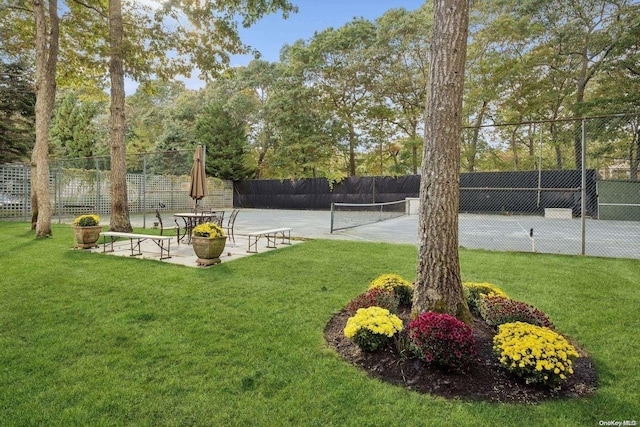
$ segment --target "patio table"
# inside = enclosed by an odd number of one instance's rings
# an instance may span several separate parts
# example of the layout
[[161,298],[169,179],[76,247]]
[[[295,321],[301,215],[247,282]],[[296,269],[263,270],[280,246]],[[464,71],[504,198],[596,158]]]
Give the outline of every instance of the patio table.
[[186,240],[187,245],[191,243],[191,234],[194,227],[205,222],[213,222],[220,225],[225,211],[209,211],[211,212],[189,213],[174,213],[173,217],[181,218],[184,222],[184,233],[177,238],[180,241]]

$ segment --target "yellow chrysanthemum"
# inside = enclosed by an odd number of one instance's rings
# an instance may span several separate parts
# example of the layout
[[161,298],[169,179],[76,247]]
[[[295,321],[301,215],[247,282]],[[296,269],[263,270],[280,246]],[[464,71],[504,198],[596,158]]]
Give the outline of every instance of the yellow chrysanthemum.
[[566,379],[566,374],[573,373],[571,358],[579,357],[575,348],[562,336],[550,329],[521,322],[502,324],[494,338],[494,350],[499,356],[500,363],[518,375],[523,377],[529,382],[553,383]]

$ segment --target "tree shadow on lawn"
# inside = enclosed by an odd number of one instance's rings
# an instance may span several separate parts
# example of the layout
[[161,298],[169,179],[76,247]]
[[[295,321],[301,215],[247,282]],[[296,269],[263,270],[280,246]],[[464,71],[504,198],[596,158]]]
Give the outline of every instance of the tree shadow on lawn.
[[[476,343],[477,355],[471,368],[466,373],[453,373],[431,367],[411,354],[400,355],[397,348],[373,352],[364,352],[344,336],[343,330],[350,315],[345,309],[331,318],[324,331],[326,342],[347,361],[365,370],[370,375],[389,383],[402,386],[420,393],[434,394],[449,399],[456,399],[508,403],[536,403],[555,398],[578,398],[592,395],[596,387],[596,371],[588,355],[573,342],[581,357],[574,361],[574,374],[568,377],[559,390],[554,390],[538,385],[529,384],[509,373],[505,368],[501,367],[492,349],[492,340],[496,331],[482,320],[474,318],[473,333]],[[402,308],[398,314],[406,326],[409,322],[410,311]]]

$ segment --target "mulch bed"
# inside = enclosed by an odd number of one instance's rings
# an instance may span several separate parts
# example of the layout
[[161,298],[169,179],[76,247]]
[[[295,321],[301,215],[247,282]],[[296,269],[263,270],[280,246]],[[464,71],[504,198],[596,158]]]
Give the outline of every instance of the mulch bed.
[[[426,393],[440,396],[449,399],[511,403],[537,403],[548,399],[585,397],[593,394],[596,387],[596,371],[587,354],[572,342],[581,356],[574,363],[574,374],[567,379],[557,391],[538,385],[531,385],[516,377],[500,366],[492,350],[492,340],[496,330],[478,318],[474,319],[473,332],[477,347],[477,355],[473,364],[466,373],[447,372],[428,365],[411,354],[401,357],[396,348],[368,353],[363,351],[344,336],[343,330],[350,315],[345,309],[331,318],[325,329],[325,338],[329,346],[336,350],[344,359],[366,371],[372,376],[395,385],[402,386],[420,393]],[[402,310],[398,315],[406,326],[409,322],[409,310]]]

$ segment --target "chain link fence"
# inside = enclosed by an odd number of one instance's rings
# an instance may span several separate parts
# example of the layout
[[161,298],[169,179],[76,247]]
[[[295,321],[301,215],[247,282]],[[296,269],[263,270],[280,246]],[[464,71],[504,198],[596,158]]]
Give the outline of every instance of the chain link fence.
[[640,158],[640,115],[626,114],[571,120],[525,122],[465,129],[463,137],[462,170],[460,196],[460,245],[473,248],[486,248],[489,241],[495,249],[504,250],[640,258],[640,175],[638,169]]
[[[459,242],[464,247],[503,250],[640,258],[640,117],[637,113],[572,120],[550,120],[465,128],[462,137]],[[329,211],[331,201],[339,193],[348,202],[352,192],[356,202],[380,202],[419,197],[419,180],[417,176],[373,177],[373,189],[368,196],[362,186],[348,186],[348,182],[334,183],[299,180],[287,185],[287,192],[270,191],[264,183],[237,182],[234,190],[233,183],[209,178],[209,195],[201,205],[215,207],[232,207],[235,192],[236,205],[243,207],[266,207],[253,205],[249,198],[267,200],[270,208],[294,207],[298,209],[311,209],[312,205],[302,200],[313,200],[313,192],[322,192],[327,202],[325,207],[312,207]],[[188,211],[194,203],[189,197],[189,175],[193,160],[193,150],[127,156],[127,177],[129,208],[132,213],[149,213],[160,207],[162,211]],[[55,217],[59,219],[87,212],[110,213],[109,160],[107,156],[83,159],[64,159],[51,161],[51,197]],[[0,165],[0,218],[30,220],[30,170],[28,165]],[[386,185],[389,198],[385,199],[382,190]]]
[[[126,176],[129,213],[154,213],[156,209],[165,212],[189,211],[195,203],[189,196],[190,180],[190,172],[193,162],[194,150],[170,151],[128,155],[126,161],[127,167]],[[64,218],[72,217],[85,213],[97,213],[101,215],[109,215],[111,207],[110,184],[110,157],[100,157],[65,159],[55,159],[50,162],[50,193],[54,219],[61,223]],[[31,214],[30,192],[31,186],[29,164],[0,165],[0,219],[30,220]],[[220,208],[233,207],[233,182],[207,177],[209,195],[200,202],[201,206]]]

